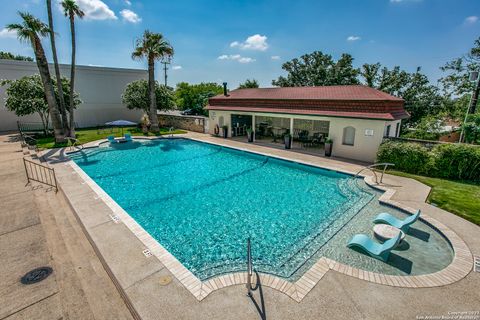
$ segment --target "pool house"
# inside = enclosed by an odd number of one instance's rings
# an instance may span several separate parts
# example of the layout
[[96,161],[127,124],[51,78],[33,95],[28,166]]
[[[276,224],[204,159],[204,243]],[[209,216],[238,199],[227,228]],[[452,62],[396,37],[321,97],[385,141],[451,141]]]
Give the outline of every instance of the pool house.
[[226,90],[225,84],[224,94],[210,98],[207,108],[209,112],[209,133],[222,135],[225,129],[228,138],[246,141],[248,128],[254,129],[254,143],[281,146],[284,142],[285,134],[290,133],[293,139],[292,149],[301,149],[307,152],[324,155],[324,144],[327,138],[332,140],[332,156],[369,162],[374,162],[378,148],[384,137],[398,137],[400,130],[401,120],[410,117],[404,108],[404,100],[372,88],[360,85],[344,86],[267,88]]

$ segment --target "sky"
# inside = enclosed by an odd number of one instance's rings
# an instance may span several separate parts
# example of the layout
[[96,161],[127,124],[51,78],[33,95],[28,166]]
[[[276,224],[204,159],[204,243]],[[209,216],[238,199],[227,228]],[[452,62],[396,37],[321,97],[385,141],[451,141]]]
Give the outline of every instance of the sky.
[[[289,0],[179,0],[171,1],[139,0],[76,0],[87,15],[77,23],[77,63],[83,65],[146,69],[146,61],[132,61],[131,56],[135,40],[147,29],[164,34],[176,51],[169,69],[169,86],[184,81],[192,83],[209,82],[228,82],[231,89],[247,79],[257,79],[262,87],[271,87],[271,81],[284,73],[281,67],[284,62],[316,50],[330,54],[336,59],[343,53],[351,53],[358,68],[364,63],[379,63],[389,67],[398,66],[413,73],[419,65],[434,83],[443,75],[439,67],[454,58],[464,55],[480,35],[480,0]],[[47,22],[45,0],[1,0],[2,12],[0,16],[0,51],[8,51],[18,54],[33,56],[33,52],[29,45],[20,42],[4,28],[6,24],[19,22],[17,11],[27,11]],[[68,21],[63,15],[57,0],[52,0],[57,38],[57,51],[61,63],[70,63],[70,37]],[[158,80],[163,81],[163,73],[158,63],[156,75]],[[49,41],[45,38],[44,45],[51,62]]]

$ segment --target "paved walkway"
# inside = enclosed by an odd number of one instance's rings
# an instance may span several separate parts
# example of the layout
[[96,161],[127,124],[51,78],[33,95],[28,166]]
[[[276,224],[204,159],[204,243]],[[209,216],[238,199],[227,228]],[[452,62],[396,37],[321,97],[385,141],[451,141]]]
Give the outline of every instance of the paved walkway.
[[[0,319],[133,319],[120,295],[107,274],[62,194],[40,187],[25,186],[26,180],[22,160],[24,155],[20,146],[13,135],[1,135],[0,140],[0,259],[2,266],[2,275],[0,279]],[[22,285],[19,281],[20,277],[30,270],[42,266],[53,267],[54,273],[44,281],[31,285]]]
[[[480,291],[480,273],[471,272],[463,279],[453,284],[441,287],[416,289],[392,287],[373,283],[344,275],[331,270],[327,272],[321,280],[303,300],[298,303],[276,290],[265,287],[263,293],[265,301],[267,319],[415,319],[419,316],[448,316],[454,312],[479,311]],[[213,292],[200,302],[154,257],[146,257],[140,252],[145,248],[122,223],[116,223],[107,217],[99,216],[84,222],[92,228],[94,240],[104,254],[104,258],[117,266],[113,271],[132,304],[143,319],[260,319],[257,311],[251,301],[245,295],[245,287],[240,285],[232,286]],[[385,182],[398,190],[393,199],[415,208],[421,208],[424,212],[443,223],[461,236],[474,254],[480,255],[480,227],[449,213],[424,203],[429,188],[413,180],[387,175]],[[198,134],[190,134],[190,137],[237,147],[286,155],[298,161],[311,161],[325,167],[337,168],[354,173],[360,169],[358,165],[325,158],[321,158],[220,139]],[[60,178],[74,182],[65,187],[65,192],[81,192],[77,202],[95,197],[95,193],[82,184],[79,176],[70,172]],[[107,310],[114,302],[97,298],[97,307]],[[23,186],[23,177],[17,176],[11,178],[11,185]],[[86,210],[100,212],[105,209],[105,205],[100,202]],[[1,172],[8,172],[11,163],[3,160],[0,165]],[[62,200],[53,195],[49,206],[53,207]],[[91,282],[83,278],[85,274],[77,272],[79,282]],[[106,316],[106,312],[95,317],[99,319],[122,318]],[[57,298],[58,310],[62,306],[60,295],[54,294]],[[50,231],[46,230],[47,240],[38,241],[48,245]],[[4,300],[4,288],[3,283],[0,287],[0,297]],[[102,288],[90,288],[93,293]],[[55,319],[54,316],[47,315],[43,318]],[[51,293],[58,290],[52,285]],[[95,304],[89,304],[89,308],[94,309]],[[254,297],[259,301],[258,291]],[[46,296],[49,287],[45,284]],[[5,254],[2,250],[1,257]]]

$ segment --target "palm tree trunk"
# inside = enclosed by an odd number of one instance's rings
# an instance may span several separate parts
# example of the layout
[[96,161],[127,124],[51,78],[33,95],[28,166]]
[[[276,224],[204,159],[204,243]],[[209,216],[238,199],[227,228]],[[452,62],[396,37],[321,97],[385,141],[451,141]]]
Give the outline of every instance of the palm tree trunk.
[[45,56],[45,53],[39,38],[35,36],[32,40],[32,46],[33,44],[37,64],[42,81],[49,110],[50,116],[51,118],[55,136],[55,142],[64,142],[65,140],[64,131],[56,99],[48,66],[48,62]]
[[150,115],[151,131],[155,133],[159,133],[159,127],[157,114],[156,99],[155,89],[154,66],[154,59],[149,57],[148,66],[149,77],[148,82],[149,87],[150,107]]
[[70,136],[75,137],[74,111],[74,88],[75,80],[76,50],[75,27],[73,14],[70,15],[71,38],[72,51],[71,62],[70,86],[70,99],[69,114],[69,118]]
[[63,90],[61,82],[61,78],[56,49],[55,36],[54,32],[53,19],[51,5],[51,0],[46,0],[47,4],[47,8],[48,18],[50,33],[50,39],[55,70],[56,79],[57,79],[56,83],[59,99],[59,105],[62,118],[63,128],[65,132],[68,132],[68,120],[66,112],[66,106],[64,98]]

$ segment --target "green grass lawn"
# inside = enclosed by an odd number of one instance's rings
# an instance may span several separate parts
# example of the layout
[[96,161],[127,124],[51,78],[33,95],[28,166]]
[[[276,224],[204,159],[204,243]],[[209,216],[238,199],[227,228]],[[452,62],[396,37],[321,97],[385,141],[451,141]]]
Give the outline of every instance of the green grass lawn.
[[[93,141],[106,138],[111,135],[118,137],[122,136],[122,131],[120,128],[104,129],[97,130],[96,128],[92,129],[78,129],[76,132],[76,136],[80,144],[82,144]],[[54,138],[52,137],[43,137],[37,139],[37,144],[40,149],[46,149],[50,148],[63,147],[67,146],[67,143],[55,143]],[[144,136],[144,135],[141,129],[134,127],[124,127],[123,130],[123,134],[129,133],[133,136]],[[168,128],[161,128],[160,133],[155,135],[164,135],[170,133]],[[180,130],[174,130],[172,134],[177,134],[186,133],[186,131]],[[150,133],[147,135],[154,135],[156,134]]]
[[467,182],[455,181],[416,175],[395,171],[388,171],[389,174],[410,178],[414,179],[431,187],[432,189],[427,201],[441,208],[457,215],[478,225],[480,225],[480,185]]

